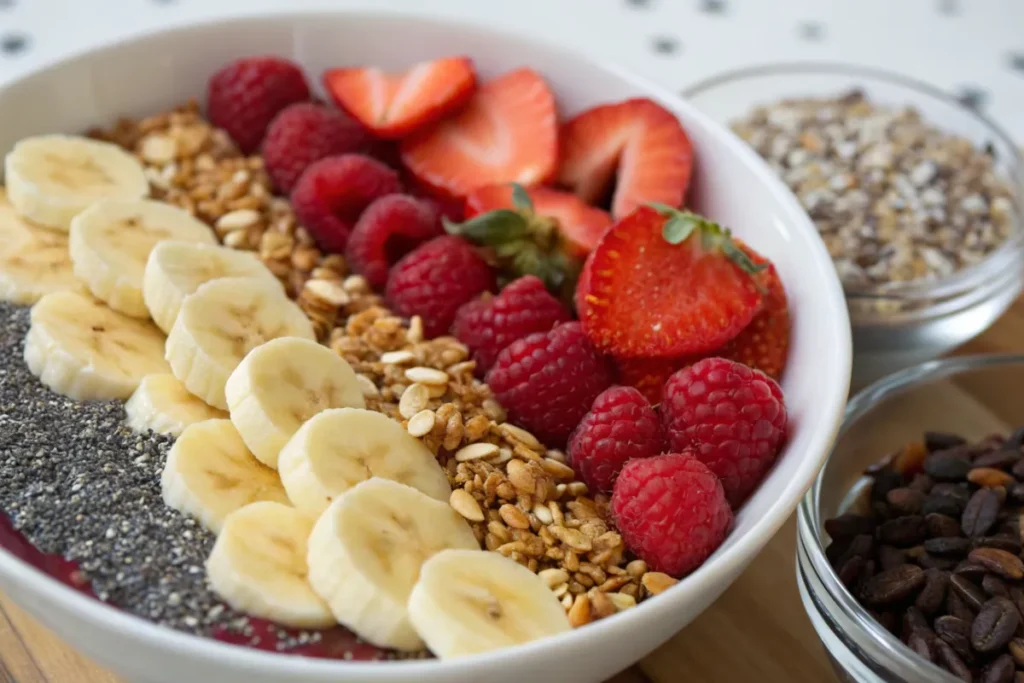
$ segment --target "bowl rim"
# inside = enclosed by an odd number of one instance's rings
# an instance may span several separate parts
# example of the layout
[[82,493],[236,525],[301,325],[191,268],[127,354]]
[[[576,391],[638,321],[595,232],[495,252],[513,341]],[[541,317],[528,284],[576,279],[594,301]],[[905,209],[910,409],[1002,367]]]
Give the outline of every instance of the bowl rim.
[[[838,575],[826,558],[822,541],[823,521],[818,504],[826,470],[836,450],[833,446],[813,485],[800,502],[797,512],[798,541],[797,572],[802,577],[812,571],[817,584],[825,588],[830,604],[838,609],[846,624],[852,624],[858,631],[853,634],[838,623],[834,615],[812,591],[810,597],[827,624],[848,647],[863,652],[856,636],[865,636],[891,656],[902,671],[920,674],[920,667],[925,667],[932,680],[942,683],[957,683],[961,680],[936,665],[923,659],[872,617],[840,580]],[[864,415],[881,401],[927,383],[976,369],[1012,365],[1024,366],[1024,354],[997,353],[954,356],[925,362],[883,377],[862,390],[848,402],[843,423],[836,437],[836,441]]]
[[[682,89],[683,98],[699,97],[717,88],[742,81],[786,74],[826,75],[831,74],[864,78],[882,81],[939,101],[974,119],[1005,147],[1009,174],[1002,177],[1008,185],[1013,213],[1010,236],[1000,246],[978,262],[949,275],[931,280],[886,283],[844,292],[847,298],[868,301],[882,301],[894,299],[917,301],[939,299],[939,304],[959,295],[969,296],[976,287],[984,285],[994,274],[1006,271],[1013,267],[1020,268],[1021,253],[1024,248],[1024,151],[1007,131],[991,117],[966,105],[950,93],[934,85],[911,76],[881,68],[829,60],[804,60],[788,62],[779,62],[742,67],[719,73]],[[779,93],[780,98],[795,96]]]
[[563,656],[567,647],[585,647],[589,640],[633,640],[646,624],[668,618],[679,607],[681,586],[714,583],[714,574],[737,574],[784,524],[814,480],[839,429],[850,384],[852,364],[852,337],[839,277],[832,275],[831,260],[812,223],[790,190],[771,171],[765,162],[735,135],[674,92],[615,63],[556,43],[492,24],[418,11],[360,10],[341,8],[332,10],[312,9],[275,9],[169,23],[161,27],[133,33],[102,44],[87,47],[37,66],[0,86],[0,95],[27,81],[40,78],[73,62],[139,45],[159,36],[190,31],[225,29],[245,25],[325,19],[386,20],[413,22],[425,27],[451,27],[504,41],[528,42],[562,58],[595,67],[632,84],[651,97],[672,103],[714,133],[719,142],[755,171],[773,195],[788,222],[810,238],[809,247],[818,253],[817,266],[824,277],[814,285],[823,290],[835,315],[826,334],[837,342],[822,372],[820,386],[830,387],[816,403],[823,406],[821,423],[804,427],[813,432],[795,477],[785,484],[769,508],[736,543],[720,551],[659,599],[647,601],[616,616],[559,635],[500,650],[448,660],[410,660],[382,662],[343,661],[283,654],[242,647],[159,625],[80,593],[0,548],[0,571],[35,592],[48,595],[80,620],[97,624],[126,643],[135,641],[155,650],[179,654],[212,665],[226,666],[237,672],[258,672],[263,675],[304,676],[303,680],[323,682],[391,680],[397,675],[409,678],[443,671],[453,676],[475,675],[482,665],[516,667],[523,656],[553,660]]

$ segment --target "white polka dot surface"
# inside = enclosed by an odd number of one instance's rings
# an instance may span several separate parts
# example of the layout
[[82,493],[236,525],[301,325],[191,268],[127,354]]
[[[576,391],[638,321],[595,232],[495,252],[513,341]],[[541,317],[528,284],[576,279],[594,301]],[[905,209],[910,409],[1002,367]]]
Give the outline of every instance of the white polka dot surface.
[[1016,139],[1024,141],[1024,2],[1017,0],[853,0],[825,2],[816,0],[505,0],[0,0],[0,84],[46,62],[122,37],[167,26],[224,16],[260,13],[285,9],[375,9],[383,11],[424,13],[494,24],[563,42],[575,48],[620,63],[676,90],[727,70],[766,63],[814,60],[839,61],[888,69],[921,79],[965,99],[1003,125]]

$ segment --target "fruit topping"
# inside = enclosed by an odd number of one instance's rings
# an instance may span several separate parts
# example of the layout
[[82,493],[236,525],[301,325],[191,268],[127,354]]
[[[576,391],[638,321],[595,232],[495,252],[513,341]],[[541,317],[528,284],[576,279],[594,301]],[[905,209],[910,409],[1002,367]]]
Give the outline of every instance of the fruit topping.
[[345,253],[348,264],[356,273],[362,274],[373,288],[380,289],[385,286],[389,268],[402,257],[424,242],[444,234],[437,205],[432,202],[401,194],[390,194],[376,200],[363,211],[351,232]]
[[397,314],[407,317],[421,316],[425,335],[429,337],[439,336],[448,332],[460,307],[483,292],[495,290],[496,285],[494,275],[490,267],[468,242],[458,237],[446,235],[434,239],[421,245],[397,262],[389,275],[385,295]]
[[494,365],[487,374],[486,380],[496,398],[507,411],[511,421],[531,431],[541,440],[553,446],[562,447],[600,393],[611,385],[612,377],[606,360],[586,337],[579,322],[561,323],[548,332],[537,332],[514,342],[500,353]]
[[292,206],[299,221],[313,237],[321,249],[329,253],[344,253],[352,227],[364,210],[378,198],[401,191],[398,176],[392,169],[369,157],[358,154],[343,154],[322,159],[309,166],[299,179],[291,196]]
[[726,496],[732,506],[737,507],[752,493],[776,460],[786,435],[787,413],[780,387],[762,372],[723,358],[707,358],[674,374],[664,387],[663,400],[659,408],[669,448],[674,451],[689,449],[721,480]]
[[661,207],[639,209],[611,227],[589,258],[587,277],[580,283],[576,296],[578,314],[589,337],[598,348],[619,357],[677,357],[714,350],[737,335],[754,317],[763,303],[759,273],[767,266],[754,264],[732,239],[728,230],[696,214]]
[[561,160],[557,179],[559,184],[569,188],[587,202],[593,204],[599,203],[611,193],[611,213],[616,219],[623,218],[642,205],[656,201],[674,207],[682,206],[692,174],[693,155],[691,143],[675,115],[651,100],[642,98],[596,107],[576,116],[565,124],[560,132]]
[[558,149],[558,123],[554,98],[542,76],[526,68],[509,72],[482,84],[461,111],[430,128],[403,141],[400,149],[404,164],[422,183],[443,195],[464,197],[475,189],[487,185],[515,182],[525,185],[541,184],[552,177],[556,168]]
[[520,206],[516,203],[512,184],[483,187],[474,191],[466,198],[465,215],[467,219],[501,209],[518,210],[521,214],[526,211],[528,220],[543,220],[552,221],[556,227],[564,248],[572,255],[585,258],[595,247],[612,222],[607,212],[589,205],[573,194],[542,187],[525,190],[532,206]]
[[709,469],[689,452],[683,452],[633,460],[623,467],[616,481],[611,501],[613,518],[629,549],[646,562],[650,569],[680,578],[696,569],[720,546],[732,526],[733,515],[719,481]]
[[568,444],[567,454],[571,465],[593,493],[610,493],[614,482],[624,464],[631,459],[651,457],[663,452],[664,440],[660,419],[651,405],[638,390],[631,387],[616,386],[608,389],[599,395],[574,432]]
[[292,191],[301,174],[314,162],[329,156],[363,151],[368,143],[366,133],[359,124],[344,113],[313,103],[302,103],[289,106],[272,120],[262,147],[262,154],[267,171],[277,188],[286,195]]
[[534,333],[548,331],[557,324],[569,321],[572,317],[567,308],[548,292],[541,280],[534,276],[528,275],[511,282],[496,296],[486,294],[465,304],[458,310],[452,330],[453,334],[470,349],[479,374],[486,373],[494,363],[500,352],[513,342]]
[[216,126],[225,130],[243,153],[252,154],[257,150],[273,118],[287,106],[310,99],[310,90],[300,66],[279,57],[262,56],[239,59],[225,66],[214,74],[208,83],[207,98],[207,111],[210,121]]
[[330,69],[323,75],[324,85],[335,103],[380,138],[397,139],[422,129],[464,106],[475,90],[476,76],[471,60],[464,57],[451,57],[417,64],[402,74],[390,74],[378,68],[367,67]]
[[617,381],[621,384],[635,388],[653,405],[661,403],[663,387],[671,375],[687,365],[689,361],[685,359],[665,358],[623,358],[615,360]]

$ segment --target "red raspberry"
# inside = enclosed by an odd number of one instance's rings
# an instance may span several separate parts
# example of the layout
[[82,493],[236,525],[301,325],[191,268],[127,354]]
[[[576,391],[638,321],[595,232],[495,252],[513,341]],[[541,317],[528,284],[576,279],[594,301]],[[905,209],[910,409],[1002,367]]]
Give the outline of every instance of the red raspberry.
[[356,153],[324,158],[312,164],[301,176],[290,198],[297,219],[315,239],[322,250],[331,253],[344,253],[353,224],[365,208],[378,198],[400,190],[398,176],[393,170],[373,159]]
[[496,286],[494,274],[489,266],[466,241],[454,236],[445,235],[434,239],[418,247],[396,263],[389,274],[385,295],[397,313],[407,317],[418,315],[422,318],[425,334],[429,337],[436,337],[447,333],[460,306],[485,291],[492,291]]
[[600,394],[573,433],[568,444],[568,454],[571,465],[593,492],[611,493],[615,479],[624,464],[631,459],[651,457],[663,452],[664,442],[661,423],[653,407],[636,388],[615,386]]
[[267,131],[261,151],[267,171],[277,188],[284,193],[291,193],[303,171],[315,162],[329,156],[362,151],[368,142],[367,135],[360,125],[344,113],[313,103],[300,103],[289,106],[273,119]]
[[497,297],[485,295],[462,306],[457,313],[452,331],[455,336],[468,346],[471,351],[479,372],[486,373],[494,363],[499,353],[511,343],[532,333],[548,331],[557,324],[571,320],[571,314],[555,297],[550,294],[540,279],[532,275],[526,275],[507,285]]
[[786,435],[787,415],[782,393],[777,383],[759,371],[733,361],[715,357],[704,359],[674,374],[665,385],[660,410],[669,448],[676,452],[688,448],[719,477],[731,505],[736,508],[752,493],[776,459]]
[[308,100],[310,96],[309,88],[301,69],[293,63],[277,57],[264,56],[240,59],[230,63],[215,73],[208,82],[207,97],[207,113],[211,123],[227,132],[242,152],[250,154],[256,151],[274,117],[288,105]]
[[506,409],[511,421],[531,431],[551,447],[563,447],[573,430],[587,412],[597,396],[611,385],[611,372],[606,361],[589,340],[577,321],[560,324],[548,332],[538,332],[516,341],[503,350],[485,378],[496,398]]
[[374,288],[384,288],[390,266],[425,241],[444,234],[436,205],[404,194],[390,194],[376,200],[363,211],[351,233],[346,251],[346,260],[355,271],[363,275]]
[[720,482],[710,470],[689,451],[633,460],[625,464],[615,483],[611,501],[613,519],[628,549],[645,561],[650,569],[681,578],[699,567],[723,542],[732,526],[733,515]]

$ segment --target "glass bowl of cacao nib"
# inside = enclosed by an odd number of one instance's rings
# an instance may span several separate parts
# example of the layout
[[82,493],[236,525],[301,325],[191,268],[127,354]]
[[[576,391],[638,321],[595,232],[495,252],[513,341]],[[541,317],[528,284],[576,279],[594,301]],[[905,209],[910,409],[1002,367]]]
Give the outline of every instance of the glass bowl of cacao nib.
[[994,683],[1015,683],[1024,679],[1024,562],[1022,552],[1024,502],[1024,402],[1012,400],[1024,382],[1024,355],[952,357],[915,366],[875,383],[851,400],[832,454],[798,509],[798,582],[804,606],[841,680],[860,683],[916,681]]
[[696,106],[729,126],[767,161],[800,201],[825,241],[844,287],[852,325],[855,350],[853,384],[855,390],[893,372],[938,357],[984,331],[1021,292],[1024,233],[1024,161],[1015,143],[1001,128],[965,102],[934,87],[897,74],[847,65],[805,63],[756,67],[730,72],[697,84],[683,94]]

